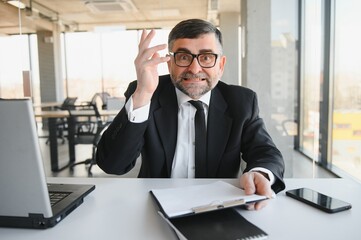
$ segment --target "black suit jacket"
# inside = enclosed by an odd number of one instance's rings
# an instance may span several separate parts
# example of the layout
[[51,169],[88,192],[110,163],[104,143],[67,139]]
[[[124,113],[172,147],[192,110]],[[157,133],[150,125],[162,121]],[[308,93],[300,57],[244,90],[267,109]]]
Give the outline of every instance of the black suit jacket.
[[[245,172],[255,167],[263,167],[272,171],[276,178],[276,182],[272,187],[275,192],[282,191],[285,187],[283,180],[284,164],[282,156],[267,132],[263,121],[259,116],[259,112],[256,94],[252,90],[239,86],[231,86],[220,81],[211,93],[207,125],[207,178],[236,178],[240,168],[241,157],[247,164]],[[124,174],[133,168],[138,157],[142,154],[142,163],[138,177],[148,178],[165,178],[170,177],[172,164],[176,147],[177,133],[177,124],[178,104],[174,86],[169,75],[160,76],[158,86],[151,100],[149,119],[143,123],[132,123],[128,119],[125,107],[120,111],[102,137],[99,143],[97,153],[97,163],[105,172],[113,174]],[[136,81],[130,84],[125,94],[127,100],[136,89]]]

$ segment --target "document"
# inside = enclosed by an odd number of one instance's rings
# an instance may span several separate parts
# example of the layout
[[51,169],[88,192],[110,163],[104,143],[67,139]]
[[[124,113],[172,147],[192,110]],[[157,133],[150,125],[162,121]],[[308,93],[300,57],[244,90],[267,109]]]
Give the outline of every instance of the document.
[[243,189],[241,189],[223,181],[217,181],[209,184],[196,185],[176,188],[156,189],[151,190],[151,193],[156,200],[165,217],[171,218],[206,212],[243,205],[244,204],[255,202],[267,199],[268,197],[254,194],[252,195],[246,195]]

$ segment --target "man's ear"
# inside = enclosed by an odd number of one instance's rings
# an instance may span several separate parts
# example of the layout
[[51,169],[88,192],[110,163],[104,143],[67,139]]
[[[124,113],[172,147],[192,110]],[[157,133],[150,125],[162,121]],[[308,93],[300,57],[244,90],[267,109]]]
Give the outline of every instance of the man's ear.
[[[171,73],[171,69],[172,63],[171,59],[168,61],[167,60],[167,64],[169,73]],[[171,58],[171,56],[170,54],[166,54],[166,56]]]
[[219,78],[221,78],[223,74],[224,71],[224,67],[226,63],[226,56],[222,55],[219,60]]

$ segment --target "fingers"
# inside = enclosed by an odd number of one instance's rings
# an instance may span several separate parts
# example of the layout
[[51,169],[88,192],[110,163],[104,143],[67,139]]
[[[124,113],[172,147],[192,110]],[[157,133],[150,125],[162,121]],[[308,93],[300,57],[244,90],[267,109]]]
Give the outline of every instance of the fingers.
[[[168,46],[165,44],[161,44],[149,48],[143,49],[145,50],[140,50],[138,55],[140,59],[145,60],[145,61],[151,59],[155,59],[154,55],[157,54],[157,52],[165,49]],[[159,59],[160,56],[159,53],[158,55],[157,55]],[[162,57],[167,59],[170,57]]]
[[134,61],[138,74],[144,71],[145,69],[150,67],[154,72],[154,68],[158,67],[158,64],[163,63],[169,61],[170,58],[168,56],[164,57],[161,57],[158,53],[158,51],[164,50],[167,46],[166,44],[162,44],[151,47],[149,47],[151,42],[155,35],[155,30],[151,30],[148,34],[146,30],[143,30],[142,32],[140,41],[138,47],[139,51],[137,56],[135,60]]
[[266,196],[270,198],[274,197],[273,196],[273,192],[271,188],[271,185],[268,179],[267,179],[261,174],[257,172],[245,172],[241,177],[240,182],[241,186],[245,191],[246,194],[258,194]]
[[240,181],[241,186],[244,190],[247,195],[253,194],[256,193],[256,187],[253,178],[255,177],[249,172],[242,174]]
[[155,30],[152,29],[147,35],[147,31],[144,29],[142,32],[141,39],[138,46],[139,54],[137,55],[139,55],[141,59],[146,60],[153,59],[151,60],[157,59],[160,57],[159,54],[156,53],[159,51],[164,50],[167,46],[167,44],[162,44],[151,47],[149,47],[151,42],[155,35]]
[[262,209],[267,206],[267,205],[269,202],[269,200],[264,200],[260,201],[256,203],[247,204],[246,207],[247,210],[258,210]]
[[155,34],[155,30],[152,29],[147,35],[147,32],[144,28],[142,31],[141,38],[139,43],[138,48],[139,51],[143,51],[145,49],[143,48],[148,48],[152,39],[154,38]]
[[[240,184],[241,186],[244,190],[247,195],[252,194],[257,194],[266,196],[269,198],[274,198],[275,195],[271,187],[269,180],[265,178],[262,174],[255,172],[247,172],[242,175],[240,179]],[[261,201],[254,204],[247,205],[247,209],[251,210],[255,209],[256,210],[262,209],[264,207],[268,204],[268,200],[263,200],[265,201]]]

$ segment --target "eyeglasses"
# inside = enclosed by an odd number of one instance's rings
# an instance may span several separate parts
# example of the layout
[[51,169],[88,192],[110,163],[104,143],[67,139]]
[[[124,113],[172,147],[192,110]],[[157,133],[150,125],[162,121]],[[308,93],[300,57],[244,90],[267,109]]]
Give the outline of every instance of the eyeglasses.
[[187,67],[191,65],[194,59],[195,57],[202,68],[210,68],[214,67],[218,56],[218,54],[212,53],[207,53],[195,54],[184,52],[170,52],[168,53],[174,57],[175,64],[180,67]]

